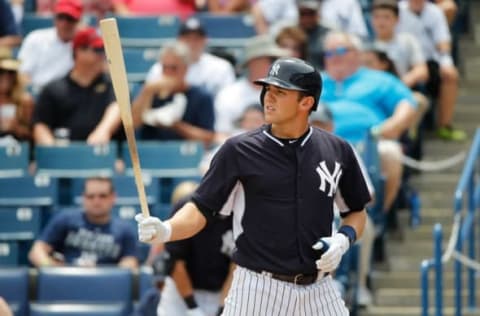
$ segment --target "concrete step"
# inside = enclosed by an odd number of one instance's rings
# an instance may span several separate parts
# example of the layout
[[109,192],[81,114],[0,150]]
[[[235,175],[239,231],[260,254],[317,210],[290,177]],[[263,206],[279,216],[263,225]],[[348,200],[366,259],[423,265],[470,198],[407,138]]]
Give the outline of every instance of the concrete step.
[[[409,288],[395,289],[385,288],[377,290],[375,294],[375,303],[380,306],[408,306],[417,307],[421,306],[421,289],[414,287],[416,288]],[[444,288],[443,294],[443,298],[444,306],[453,306],[454,300],[454,290]],[[462,295],[464,304],[468,303],[467,302],[467,296],[466,291],[462,291]],[[431,290],[429,294],[431,303],[434,299],[434,294]],[[480,301],[480,294],[477,293],[477,302]]]
[[[480,68],[480,57],[479,59],[477,54],[477,57],[473,57],[473,56],[464,61],[464,75],[467,80],[476,80],[480,79],[480,72],[479,74]],[[480,31],[480,28],[478,28],[478,31]]]
[[411,183],[419,192],[428,191],[433,191],[442,192],[445,194],[452,196],[455,188],[459,180],[460,174],[456,173],[438,173],[424,173],[417,177],[411,179]]
[[[391,273],[379,271],[374,272],[372,275],[372,281],[374,289],[387,288],[407,288],[420,287],[420,270],[416,271],[395,271],[395,273]],[[444,288],[452,288],[455,280],[455,276],[452,268],[448,269],[444,269],[443,278]],[[435,281],[432,272],[429,278],[430,289],[434,289],[434,285]],[[463,284],[466,284],[467,277],[465,272],[463,279]]]
[[[359,312],[359,316],[416,316],[421,314],[421,307],[414,307],[399,305],[397,306],[372,306]],[[455,311],[453,307],[445,307],[443,311],[443,316],[455,316]],[[464,310],[463,313],[464,316],[480,316],[480,310],[478,309],[475,311],[470,311]],[[429,309],[429,315],[434,315],[435,310],[433,307]]]

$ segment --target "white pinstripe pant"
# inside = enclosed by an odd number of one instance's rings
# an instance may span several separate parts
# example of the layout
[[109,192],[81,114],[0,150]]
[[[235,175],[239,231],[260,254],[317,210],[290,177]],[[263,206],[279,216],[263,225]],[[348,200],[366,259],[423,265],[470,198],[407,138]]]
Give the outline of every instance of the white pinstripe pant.
[[296,285],[292,283],[277,280],[265,275],[257,273],[242,267],[237,266],[235,270],[231,287],[228,295],[225,301],[225,307],[222,316],[348,316],[349,312],[340,294],[334,285],[330,275],[310,285]]

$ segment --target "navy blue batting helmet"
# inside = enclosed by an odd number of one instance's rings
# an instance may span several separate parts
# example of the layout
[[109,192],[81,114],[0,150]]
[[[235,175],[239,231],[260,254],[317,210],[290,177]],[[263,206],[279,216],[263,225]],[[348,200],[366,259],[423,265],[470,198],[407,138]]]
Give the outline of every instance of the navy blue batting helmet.
[[286,58],[279,58],[270,67],[267,77],[256,80],[253,83],[264,86],[260,99],[262,106],[265,93],[265,85],[272,85],[286,89],[300,91],[306,93],[306,95],[314,97],[315,103],[312,110],[316,110],[322,88],[322,80],[319,72],[315,68],[314,66],[300,59],[290,57]]

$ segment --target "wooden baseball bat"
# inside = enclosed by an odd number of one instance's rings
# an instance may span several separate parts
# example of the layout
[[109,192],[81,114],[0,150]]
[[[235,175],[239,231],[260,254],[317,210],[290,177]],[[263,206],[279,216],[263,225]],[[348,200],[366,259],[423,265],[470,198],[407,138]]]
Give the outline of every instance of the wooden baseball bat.
[[149,210],[145,192],[144,184],[142,178],[141,170],[135,138],[130,101],[129,89],[124,61],[120,38],[116,21],[113,17],[100,20],[100,27],[112,82],[117,102],[120,108],[121,118],[124,128],[127,140],[129,152],[131,158],[137,190],[139,196],[142,214],[147,217],[149,216]]

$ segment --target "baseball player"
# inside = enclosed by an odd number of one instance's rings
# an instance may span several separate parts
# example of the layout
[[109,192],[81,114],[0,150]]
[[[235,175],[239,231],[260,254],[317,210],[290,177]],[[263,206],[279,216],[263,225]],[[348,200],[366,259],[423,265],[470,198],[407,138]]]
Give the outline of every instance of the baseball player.
[[[189,202],[167,221],[163,222],[156,218],[137,215],[139,238],[143,242],[158,243],[187,238],[198,232],[217,215],[233,213],[233,230],[236,247],[233,254],[233,260],[237,265],[230,290],[225,300],[223,316],[254,315],[349,315],[348,311],[329,274],[336,269],[343,255],[362,233],[366,219],[365,205],[371,199],[356,158],[350,145],[344,141],[322,130],[309,126],[308,119],[310,112],[316,109],[322,86],[321,76],[313,66],[299,59],[291,58],[280,58],[272,64],[267,77],[255,82],[263,87],[260,100],[265,112],[265,119],[268,124],[256,130],[238,135],[227,140],[214,157],[209,169]],[[338,204],[343,224],[332,234],[333,207],[334,202]]]

